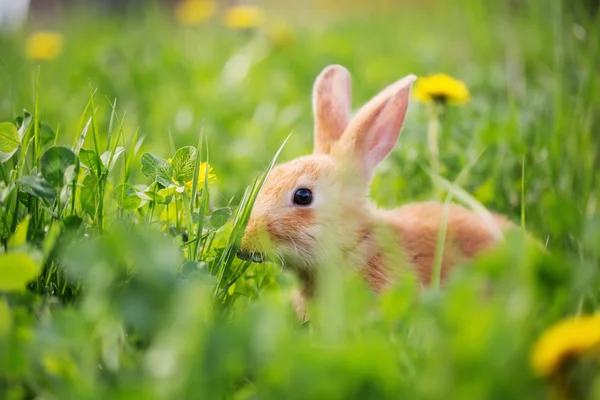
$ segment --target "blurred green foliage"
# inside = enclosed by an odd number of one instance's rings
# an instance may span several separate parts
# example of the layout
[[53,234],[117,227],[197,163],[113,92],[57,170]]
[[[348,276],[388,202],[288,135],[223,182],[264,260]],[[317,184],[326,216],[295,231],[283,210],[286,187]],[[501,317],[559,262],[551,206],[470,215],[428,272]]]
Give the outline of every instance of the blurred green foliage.
[[[286,14],[285,30],[273,31],[268,9],[266,27],[231,32],[214,18],[197,27],[181,26],[167,10],[150,7],[135,15],[103,15],[80,9],[57,20],[37,20],[15,35],[0,37],[0,223],[0,398],[78,398],[127,399],[218,398],[247,399],[279,398],[546,399],[552,384],[535,376],[529,364],[531,344],[549,324],[567,315],[597,310],[600,297],[600,217],[598,213],[600,166],[600,18],[572,2],[465,2],[405,2],[381,13]],[[381,295],[374,295],[352,271],[343,271],[338,282],[325,283],[323,291],[336,290],[337,303],[320,293],[314,301],[315,320],[301,326],[292,311],[291,294],[297,287],[295,278],[276,264],[252,264],[235,259],[235,251],[264,170],[291,131],[279,161],[308,153],[312,146],[311,85],[318,72],[329,63],[343,64],[352,72],[354,104],[357,109],[381,88],[407,74],[447,73],[467,82],[473,98],[467,106],[446,109],[440,139],[441,175],[452,182],[462,173],[460,185],[484,205],[522,223],[547,251],[516,231],[500,247],[455,272],[441,291],[425,289],[408,277]],[[381,167],[371,189],[375,202],[386,207],[431,197],[435,187],[422,165],[427,165],[425,106],[412,104],[398,147]],[[42,62],[27,60],[25,50],[28,34],[48,24],[63,35],[63,47],[55,59]],[[578,383],[591,399],[600,396],[599,375],[585,373]],[[202,163],[208,160],[218,178],[213,183]]]

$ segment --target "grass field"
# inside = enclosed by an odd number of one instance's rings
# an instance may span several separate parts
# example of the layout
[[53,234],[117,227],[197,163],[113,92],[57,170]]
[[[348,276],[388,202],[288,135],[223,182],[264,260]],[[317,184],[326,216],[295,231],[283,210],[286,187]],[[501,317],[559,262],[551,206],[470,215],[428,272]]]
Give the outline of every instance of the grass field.
[[[264,8],[265,18],[255,29],[233,29],[222,24],[218,14],[193,26],[176,19],[171,11],[150,6],[136,14],[103,14],[86,8],[32,20],[24,29],[0,37],[0,399],[213,399],[383,399],[600,399],[600,322],[593,316],[600,303],[600,17],[576,2],[403,2],[378,13],[332,0],[312,9]],[[462,188],[486,208],[505,214],[525,230],[507,235],[504,244],[453,273],[442,289],[422,287],[407,277],[379,296],[371,292],[357,275],[345,269],[313,302],[315,319],[300,325],[290,302],[298,279],[275,263],[253,264],[234,257],[257,191],[278,149],[280,162],[312,151],[311,87],[317,74],[331,62],[345,65],[352,72],[354,107],[359,107],[386,85],[410,73],[422,76],[443,72],[467,83],[471,96],[469,103],[446,107],[439,130],[440,177],[452,183],[450,190],[427,172],[431,161],[427,143],[429,106],[413,100],[397,147],[377,172],[370,196],[382,207],[454,195]],[[575,315],[556,335],[547,334],[545,371],[531,361],[538,338],[555,323]],[[39,31],[59,33],[36,38]]]

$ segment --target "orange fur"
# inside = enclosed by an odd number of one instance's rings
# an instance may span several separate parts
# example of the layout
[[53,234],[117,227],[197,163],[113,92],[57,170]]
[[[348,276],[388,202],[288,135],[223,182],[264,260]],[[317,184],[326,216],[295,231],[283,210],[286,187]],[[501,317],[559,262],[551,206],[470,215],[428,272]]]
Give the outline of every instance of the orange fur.
[[[414,269],[423,283],[429,284],[432,278],[432,272],[439,232],[443,223],[445,205],[431,202],[409,204],[390,212],[380,212],[380,217],[385,219],[394,228],[398,238],[405,251],[409,263]],[[446,239],[444,245],[442,260],[442,279],[444,279],[451,267],[468,258],[473,257],[483,250],[491,246],[499,240],[495,236],[495,232],[482,217],[471,211],[457,205],[449,205],[447,217]]]
[[[297,271],[305,286],[295,299],[297,311],[302,319],[305,313],[304,298],[312,295],[319,266],[329,267],[339,249],[340,263],[356,268],[375,291],[381,291],[408,268],[424,284],[431,282],[439,231],[445,214],[445,205],[433,202],[408,204],[395,210],[379,210],[367,200],[368,187],[375,168],[392,149],[398,137],[406,114],[411,83],[416,78],[409,76],[387,87],[358,111],[353,120],[349,119],[349,73],[342,66],[329,66],[316,79],[313,97],[315,120],[315,155],[302,157],[274,168],[257,198],[240,249],[240,254],[265,253],[271,246],[284,265]],[[498,232],[511,225],[505,217],[493,214],[487,218],[457,205],[449,205],[447,211],[447,228],[442,259],[441,279],[445,278],[453,266],[476,255],[500,240]],[[293,204],[294,192],[301,187],[312,191],[314,201],[306,207]],[[258,239],[262,236],[267,238],[268,244]]]

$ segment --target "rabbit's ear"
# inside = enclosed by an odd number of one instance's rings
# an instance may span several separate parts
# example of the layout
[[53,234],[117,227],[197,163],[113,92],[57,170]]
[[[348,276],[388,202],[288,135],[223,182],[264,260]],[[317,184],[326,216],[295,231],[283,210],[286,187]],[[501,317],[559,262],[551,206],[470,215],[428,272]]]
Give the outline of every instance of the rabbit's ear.
[[319,154],[329,154],[333,144],[339,140],[347,126],[350,118],[351,96],[350,75],[345,67],[338,65],[330,65],[323,70],[316,79],[313,89],[313,110],[315,122],[314,135],[314,153]]
[[367,178],[371,178],[375,168],[389,153],[393,148],[399,136],[405,117],[408,105],[411,85],[417,78],[413,75],[408,75],[399,81],[387,87],[360,109],[350,122],[343,136],[332,153],[338,158],[342,158],[343,162],[355,163],[359,159]]

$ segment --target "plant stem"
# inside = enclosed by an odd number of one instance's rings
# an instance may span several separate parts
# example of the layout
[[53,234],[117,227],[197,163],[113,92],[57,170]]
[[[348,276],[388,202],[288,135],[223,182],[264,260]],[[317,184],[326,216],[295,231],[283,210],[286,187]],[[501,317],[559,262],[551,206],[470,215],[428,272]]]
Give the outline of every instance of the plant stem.
[[[180,219],[179,203],[178,197],[179,196],[175,195],[175,206],[176,220],[176,224],[177,232],[179,232],[181,227],[180,223]],[[167,220],[169,219],[167,213]]]
[[146,217],[146,223],[148,227],[150,226],[152,222],[155,204],[154,200],[153,202],[152,200],[149,205],[149,210]]
[[452,199],[451,193],[448,193],[444,206],[443,215],[440,229],[438,233],[434,261],[431,285],[432,289],[439,290],[441,281],[443,257],[447,234],[449,211],[449,205]]
[[[443,105],[434,102],[431,106],[427,132],[428,147],[430,158],[430,168],[435,175],[440,175],[439,146],[438,138],[440,127],[440,117]],[[439,199],[440,197],[440,192],[436,185],[434,188],[435,197]]]
[[101,231],[103,230],[103,209],[104,203],[103,205],[104,199],[104,182],[102,176],[101,176],[98,181],[97,189],[98,189],[97,195],[98,197],[98,203],[96,211],[96,218],[98,230]]
[[33,122],[33,144],[32,165],[36,166],[40,155],[39,152],[41,149],[39,126],[39,85],[40,71],[40,67],[38,67],[35,84],[35,98]]

